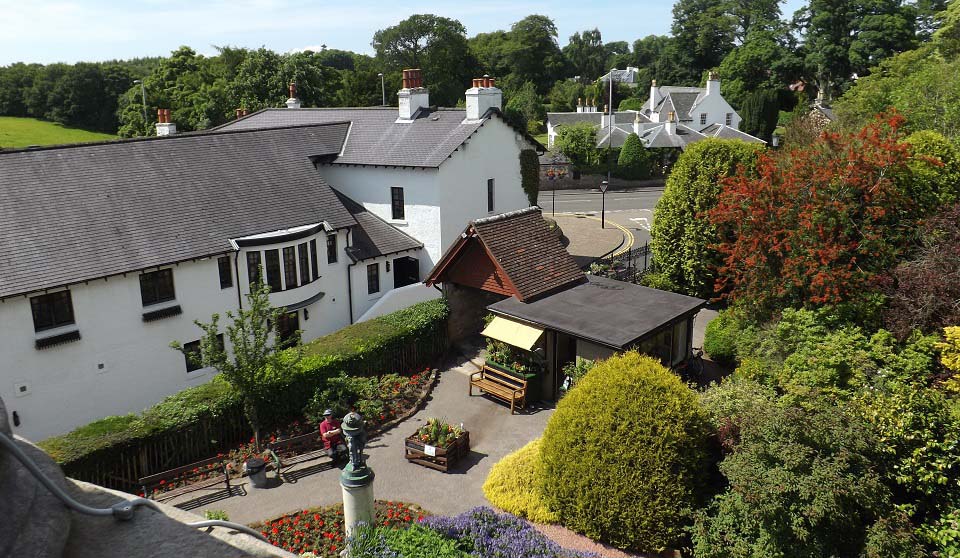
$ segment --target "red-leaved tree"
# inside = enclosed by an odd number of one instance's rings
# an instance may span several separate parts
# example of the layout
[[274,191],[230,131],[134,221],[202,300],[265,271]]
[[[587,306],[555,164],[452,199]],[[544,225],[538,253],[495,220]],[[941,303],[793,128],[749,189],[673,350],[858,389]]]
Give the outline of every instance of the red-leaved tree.
[[885,271],[890,271],[915,228],[920,213],[902,187],[911,148],[901,140],[902,117],[895,113],[883,115],[855,135],[824,133],[816,143],[785,153],[761,156],[755,174],[740,172],[726,180],[716,207],[708,214],[722,235],[718,248],[723,258],[717,283],[717,291],[741,303],[761,317],[785,307],[832,305],[859,300],[859,296],[877,289]]

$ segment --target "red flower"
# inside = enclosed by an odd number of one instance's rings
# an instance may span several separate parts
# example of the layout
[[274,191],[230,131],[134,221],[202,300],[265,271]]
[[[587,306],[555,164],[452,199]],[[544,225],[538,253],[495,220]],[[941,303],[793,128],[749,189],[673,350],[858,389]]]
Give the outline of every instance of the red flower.
[[160,480],[160,485],[165,485],[166,483],[166,481],[164,480]]

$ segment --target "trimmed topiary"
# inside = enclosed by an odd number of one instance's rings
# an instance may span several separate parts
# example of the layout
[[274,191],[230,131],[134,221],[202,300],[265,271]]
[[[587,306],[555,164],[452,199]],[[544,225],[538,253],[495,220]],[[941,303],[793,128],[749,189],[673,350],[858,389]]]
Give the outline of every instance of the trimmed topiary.
[[557,516],[548,509],[539,491],[535,489],[538,470],[542,467],[540,459],[541,438],[530,442],[518,450],[506,456],[493,466],[482,488],[485,496],[493,505],[502,510],[538,523],[557,523]]
[[627,137],[620,151],[618,159],[618,175],[627,179],[642,179],[649,178],[651,174],[651,169],[652,159],[643,145],[637,134],[631,133]]
[[656,360],[633,351],[598,363],[559,403],[547,426],[541,446],[542,472],[537,483],[550,509],[557,513],[563,525],[587,536],[625,549],[647,551],[678,547],[683,541],[685,527],[690,523],[690,510],[696,508],[706,474],[710,430],[708,418],[695,393]]

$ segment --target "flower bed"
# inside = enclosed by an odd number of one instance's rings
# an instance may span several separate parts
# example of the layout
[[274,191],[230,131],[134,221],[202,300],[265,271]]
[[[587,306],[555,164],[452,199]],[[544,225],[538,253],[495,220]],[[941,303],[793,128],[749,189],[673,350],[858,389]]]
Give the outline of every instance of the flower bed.
[[[338,558],[345,545],[342,505],[331,506],[304,510],[265,522],[252,524],[250,527],[260,532],[275,546],[296,553],[314,552],[318,557],[331,558]],[[418,506],[409,503],[377,500],[375,504],[376,523],[378,527],[391,528],[403,528],[426,518],[429,514]]]
[[[428,387],[434,374],[428,369],[419,373],[408,375],[389,374],[376,378],[357,378],[350,381],[363,383],[366,387],[356,402],[356,407],[364,418],[368,432],[374,433],[408,412],[419,403],[420,397]],[[257,457],[271,463],[269,453],[256,451],[255,441],[252,437],[248,442],[225,453],[216,454],[218,458],[223,458],[226,462],[231,478],[243,477],[243,464],[248,458]],[[308,419],[294,421],[284,427],[261,434],[261,442],[265,443],[317,431],[317,427]],[[198,482],[219,474],[216,465],[209,465],[210,473],[167,481],[154,489],[154,494],[175,489],[186,484]]]

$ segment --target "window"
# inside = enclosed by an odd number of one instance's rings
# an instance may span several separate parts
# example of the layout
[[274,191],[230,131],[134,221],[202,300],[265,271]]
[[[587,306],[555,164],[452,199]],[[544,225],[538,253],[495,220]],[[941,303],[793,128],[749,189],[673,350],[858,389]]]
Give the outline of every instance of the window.
[[307,243],[300,243],[297,248],[300,272],[300,279],[301,285],[305,285],[311,281],[310,276],[310,271],[308,247]]
[[283,256],[284,276],[285,288],[288,289],[296,288],[298,285],[297,281],[296,254],[295,246],[283,247]]
[[33,297],[30,299],[35,331],[37,332],[75,323],[70,291],[61,291]]
[[335,232],[332,234],[328,234],[326,238],[327,256],[328,264],[332,264],[337,262],[337,240]]
[[277,325],[277,332],[279,339],[280,345],[286,347],[298,345],[300,341],[300,336],[299,317],[298,312],[292,312],[279,315]]
[[225,256],[218,258],[218,262],[220,285],[221,289],[232,287],[233,283],[229,256]]
[[315,239],[309,241],[311,264],[311,275],[313,281],[319,278],[318,270],[317,247]]
[[706,125],[707,121],[707,113],[701,113],[700,116],[700,125]]
[[249,280],[251,287],[262,280],[260,275],[261,269],[261,257],[260,252],[247,252],[247,267]]
[[495,207],[494,198],[495,180],[491,178],[487,180],[487,212],[493,212]]
[[154,272],[146,273],[140,275],[140,286],[143,306],[147,306],[175,299],[172,269],[165,269]]
[[272,292],[282,291],[282,285],[280,265],[279,249],[265,250],[265,266],[266,282],[270,287]]
[[374,294],[380,291],[379,278],[379,263],[368,264],[367,269],[368,294]]
[[[183,345],[186,370],[189,373],[203,368],[201,350],[201,344],[200,340],[196,340]],[[217,341],[221,351],[224,347],[224,341],[223,334],[217,334]]]
[[730,126],[732,125],[732,120],[733,114],[731,113],[726,113],[725,121],[725,125]]
[[402,220],[405,218],[404,207],[404,192],[402,187],[391,187],[391,197],[392,219],[397,220]]

